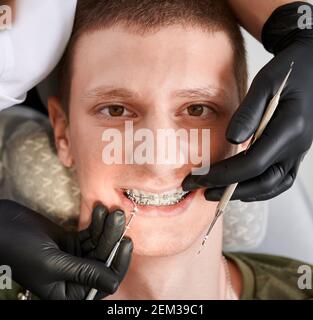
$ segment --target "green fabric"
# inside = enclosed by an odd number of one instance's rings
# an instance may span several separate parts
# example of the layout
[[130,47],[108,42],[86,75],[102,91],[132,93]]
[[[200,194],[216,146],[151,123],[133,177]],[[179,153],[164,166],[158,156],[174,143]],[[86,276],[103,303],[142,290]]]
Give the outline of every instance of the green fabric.
[[[313,273],[313,266],[297,260],[278,256],[262,254],[248,253],[239,252],[235,253],[229,253],[223,252],[227,259],[231,259],[238,267],[242,275],[243,282],[240,300],[298,300],[313,299],[313,289],[302,290],[298,288],[298,280],[301,275],[297,272],[300,265],[309,265]],[[14,282],[12,290],[0,290],[0,300],[16,300],[19,292],[25,293],[25,290],[21,286]],[[37,299],[34,295],[32,299]]]
[[237,265],[243,277],[243,286],[240,300],[298,300],[313,299],[313,294],[312,283],[310,284],[312,289],[299,289],[298,284],[298,279],[302,274],[297,273],[300,265],[309,265],[313,273],[313,266],[303,262],[296,260],[279,256],[250,253],[239,253],[224,253],[227,258],[233,260]]
[[13,282],[12,285],[12,289],[8,290],[9,289],[1,290],[0,291],[0,300],[17,300],[17,297],[20,292],[24,292],[23,291],[22,287],[17,284],[18,283]]
[[[8,290],[9,289],[3,290],[0,289],[0,300],[19,300],[18,296],[21,294],[25,294],[26,290],[22,286],[17,283],[13,281],[12,284],[12,289]],[[33,294],[32,293],[31,300],[40,300],[38,297]]]

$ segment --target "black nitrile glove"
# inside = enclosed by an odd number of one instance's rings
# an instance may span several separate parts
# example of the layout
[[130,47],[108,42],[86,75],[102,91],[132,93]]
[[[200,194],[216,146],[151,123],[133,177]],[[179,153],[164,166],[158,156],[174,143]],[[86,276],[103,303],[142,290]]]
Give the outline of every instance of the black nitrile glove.
[[292,61],[294,66],[288,82],[282,94],[280,102],[273,117],[262,135],[244,156],[244,152],[212,165],[208,174],[201,176],[187,176],[183,183],[184,190],[191,190],[203,187],[208,188],[205,192],[206,200],[218,201],[226,187],[232,183],[240,182],[231,200],[239,199],[246,202],[266,200],[275,197],[290,188],[295,180],[300,163],[312,144],[313,136],[313,40],[312,19],[309,29],[302,30],[297,27],[301,14],[297,12],[300,5],[312,6],[304,2],[297,2],[277,8],[263,27],[262,39],[266,49],[275,54],[275,58],[266,65],[256,76],[246,97],[233,117],[227,131],[227,140],[236,144],[244,143],[256,131],[265,110],[270,100],[277,92],[289,70]]
[[115,292],[126,273],[130,262],[133,245],[130,238],[124,237],[110,268],[106,267],[104,262],[115,244],[123,233],[125,226],[125,215],[120,209],[110,213],[103,205],[98,205],[93,211],[92,223],[87,230],[75,233],[69,233],[46,218],[31,210],[14,202],[6,200],[0,200],[0,265],[9,265],[12,269],[12,276],[15,281],[42,299],[73,300],[80,300],[85,299],[90,289],[95,288],[101,291],[101,298]]

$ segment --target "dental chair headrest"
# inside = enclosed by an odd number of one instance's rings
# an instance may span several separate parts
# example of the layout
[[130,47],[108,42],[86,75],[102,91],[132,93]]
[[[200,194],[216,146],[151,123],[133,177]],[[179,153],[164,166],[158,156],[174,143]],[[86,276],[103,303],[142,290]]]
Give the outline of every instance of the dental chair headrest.
[[41,115],[35,111],[22,107],[16,107],[5,110],[0,113],[0,149],[0,181],[0,198],[5,198],[13,200],[25,205],[44,215],[56,223],[70,230],[76,229],[77,221],[79,211],[80,197],[79,187],[75,179],[74,171],[66,168],[59,162],[54,145],[52,130],[49,121],[46,116]]

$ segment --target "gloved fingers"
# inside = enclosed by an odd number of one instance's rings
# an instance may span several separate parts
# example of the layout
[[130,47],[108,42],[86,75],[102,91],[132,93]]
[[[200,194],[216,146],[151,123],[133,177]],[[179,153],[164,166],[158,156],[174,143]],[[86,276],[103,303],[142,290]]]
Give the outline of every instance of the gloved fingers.
[[[131,260],[131,256],[133,249],[133,245],[132,240],[128,237],[124,237],[121,242],[120,246],[112,262],[111,268],[116,274],[120,283],[121,283],[125,276],[129,266]],[[108,293],[104,291],[98,291],[97,295],[96,295],[95,299],[98,300],[102,299],[108,295]]]
[[300,156],[302,157],[299,157],[294,166],[289,172],[286,176],[282,182],[282,183],[272,190],[267,193],[253,197],[242,199],[243,202],[245,202],[262,201],[271,199],[277,196],[291,188],[296,178],[299,168],[301,162],[304,156]]
[[226,134],[228,141],[235,144],[239,144],[244,142],[250,138],[256,130],[259,125],[265,109],[272,95],[272,91],[269,85],[270,85],[268,81],[264,81],[262,70],[255,78],[252,83],[246,96],[239,107],[234,114],[227,129]]
[[89,228],[90,228],[90,232],[92,240],[95,244],[97,244],[103,232],[105,221],[109,213],[109,210],[103,205],[98,204],[94,209],[93,212],[93,216],[91,224]]
[[293,185],[294,181],[289,173],[287,175],[281,184],[277,187],[266,194],[256,196],[249,198],[242,199],[241,201],[246,202],[263,201],[271,199],[275,197],[288,190]]
[[88,228],[86,229],[85,229],[79,232],[78,235],[78,239],[82,245],[85,241],[87,241],[91,239],[89,228]]
[[[239,183],[232,196],[231,200],[242,200],[240,199],[256,196],[261,194],[268,193],[281,184],[287,174],[294,165],[294,160],[288,160],[290,161],[275,164],[268,169],[262,174],[255,178]],[[219,201],[223,194],[225,188],[217,188],[213,189],[207,189],[204,194],[207,201]]]
[[83,300],[87,296],[87,292],[90,290],[89,287],[79,284],[72,282],[57,282],[59,283],[55,283],[50,291],[49,295],[46,300]]
[[[184,180],[182,185],[184,190],[193,190],[204,187],[209,188],[224,187],[234,183],[249,180],[260,175],[268,169],[274,163],[280,162],[283,157],[282,150],[293,150],[295,154],[299,153],[298,146],[300,137],[303,130],[302,122],[296,118],[290,121],[287,128],[281,123],[285,123],[285,114],[280,114],[273,118],[261,136],[250,148],[246,154],[243,152],[212,165],[208,174],[200,176],[189,174]],[[282,104],[282,108],[285,106]]]
[[95,300],[101,300],[110,294],[106,293],[108,292],[102,291],[98,291],[94,299]]
[[51,260],[51,263],[55,263],[59,264],[54,266],[55,271],[52,276],[54,277],[56,281],[68,281],[88,287],[107,292],[112,295],[116,290],[119,284],[118,278],[116,274],[102,262],[95,260],[88,259],[70,255],[64,252],[58,252],[56,253],[52,253],[52,256],[57,256],[57,262]]
[[111,213],[107,216],[103,230],[94,253],[94,257],[99,260],[106,261],[115,245],[122,235],[125,229],[126,219],[125,214],[122,210],[118,209]]
[[133,243],[131,239],[131,238],[125,236],[122,240],[116,255],[113,260],[112,263],[111,267],[113,271],[117,274],[120,281],[122,281],[128,269],[131,259],[131,257],[133,249]]
[[[275,59],[271,60],[266,66],[262,68],[254,79],[250,87],[246,96],[234,114],[226,131],[226,136],[229,142],[236,144],[243,143],[249,139],[257,129],[259,125],[265,110],[267,107],[270,101],[277,92],[289,70],[292,61],[289,56],[284,63],[278,64],[276,63]],[[284,95],[287,89],[288,83],[287,84],[282,96]]]
[[90,251],[94,250],[96,247],[102,234],[106,218],[107,217],[109,212],[107,208],[103,205],[99,204],[93,209],[92,216],[92,220],[88,228],[80,232],[79,233],[79,238],[81,245],[82,250],[84,255],[86,255],[90,253]]
[[[249,159],[249,155],[245,156],[243,151],[236,155],[218,162],[210,166],[209,174],[203,175],[194,175],[190,173],[182,182],[182,187],[184,191],[192,191],[199,188],[213,188],[224,187],[233,183],[242,176],[239,174],[246,174],[248,169],[249,173],[254,165]],[[251,168],[247,168],[248,165]]]

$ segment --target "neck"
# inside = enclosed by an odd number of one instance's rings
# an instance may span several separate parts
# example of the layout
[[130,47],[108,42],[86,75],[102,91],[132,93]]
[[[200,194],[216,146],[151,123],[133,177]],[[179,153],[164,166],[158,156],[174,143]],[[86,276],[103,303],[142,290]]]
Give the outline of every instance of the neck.
[[225,266],[222,259],[222,218],[216,224],[208,238],[205,246],[199,255],[197,253],[199,249],[206,229],[194,244],[186,250],[178,254],[172,256],[158,257],[149,257],[136,255],[135,250],[127,273],[118,290],[112,295],[106,298],[106,300],[168,300],[175,299],[179,300],[198,299],[226,299],[227,285]]

